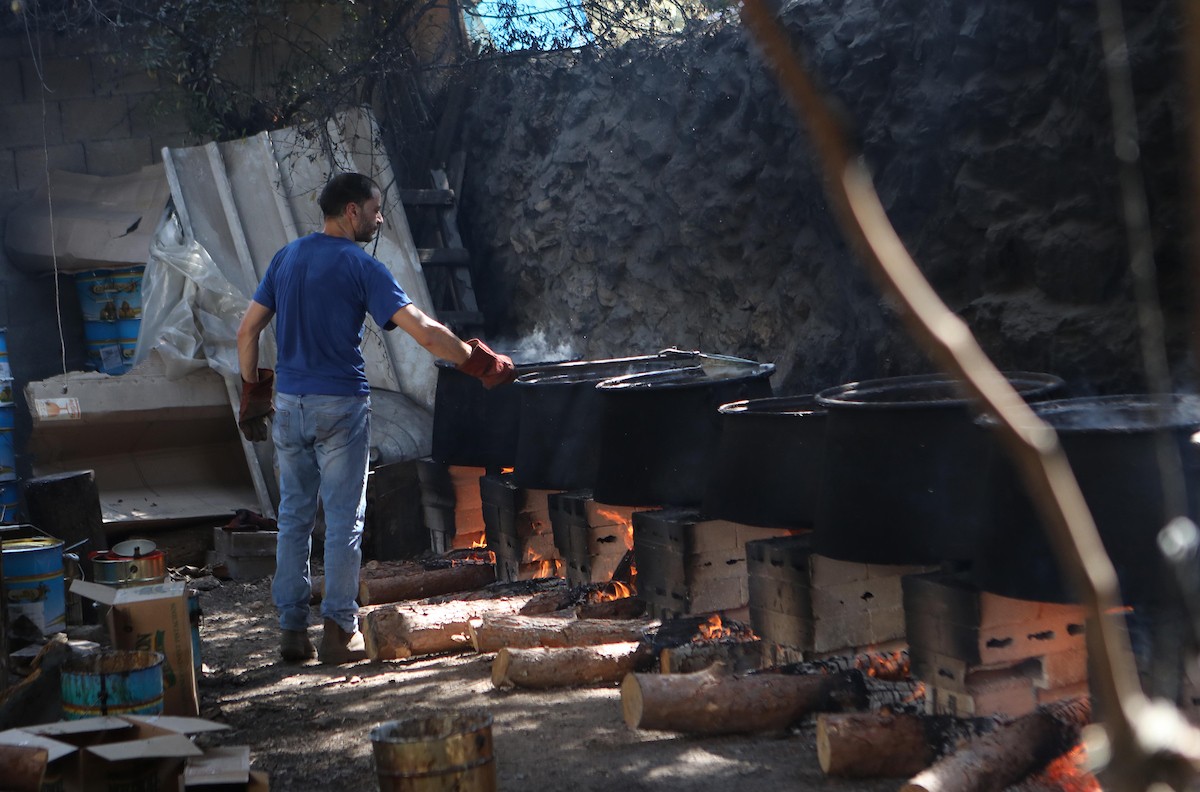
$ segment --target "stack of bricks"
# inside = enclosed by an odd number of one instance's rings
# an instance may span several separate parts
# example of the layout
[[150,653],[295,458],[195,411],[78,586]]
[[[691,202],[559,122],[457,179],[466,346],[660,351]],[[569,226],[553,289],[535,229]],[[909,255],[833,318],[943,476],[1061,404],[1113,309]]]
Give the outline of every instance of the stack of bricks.
[[633,515],[640,508],[601,504],[592,499],[590,489],[577,491],[552,493],[547,498],[555,546],[564,562],[566,578],[571,586],[577,585],[608,582],[632,548]]
[[425,519],[430,532],[430,547],[436,553],[445,553],[451,550],[485,546],[486,540],[480,485],[480,479],[487,473],[484,468],[441,464],[428,459],[418,460],[418,469]]
[[749,526],[724,520],[705,519],[697,511],[681,508],[660,509],[633,514],[634,540],[638,595],[647,602],[652,613],[665,618],[715,612],[721,612],[736,619],[744,619],[749,615],[746,609],[750,601],[746,549],[753,541],[790,535],[791,530]]
[[1019,600],[983,592],[951,575],[939,572],[905,577],[904,598],[912,675],[925,683],[927,712],[960,716],[1001,716],[1017,717],[1035,709],[1040,704],[1088,694],[1084,609],[1080,606]]
[[763,639],[764,665],[778,665],[871,648],[889,648],[889,644],[901,645],[906,633],[901,580],[906,575],[925,570],[920,567],[871,564],[842,561],[821,556],[812,551],[811,535],[803,534],[749,543],[746,548],[750,621],[755,632]]
[[555,544],[551,526],[548,498],[556,491],[550,490],[521,488],[516,486],[511,473],[495,475],[485,475],[480,480],[483,516],[486,529],[487,547],[495,553],[496,576],[499,581],[515,581],[559,576],[563,564]]

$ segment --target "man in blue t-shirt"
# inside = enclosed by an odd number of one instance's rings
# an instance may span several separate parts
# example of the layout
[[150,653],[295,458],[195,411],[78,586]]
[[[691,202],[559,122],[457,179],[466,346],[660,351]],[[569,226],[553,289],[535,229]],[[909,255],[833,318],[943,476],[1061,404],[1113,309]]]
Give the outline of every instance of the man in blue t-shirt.
[[[363,638],[358,629],[358,588],[370,436],[369,390],[361,347],[366,314],[386,330],[401,328],[433,355],[450,361],[488,387],[509,383],[516,375],[510,358],[495,354],[477,338],[464,343],[447,328],[417,309],[384,265],[358,246],[373,239],[382,222],[380,188],[363,174],[343,173],[329,181],[318,199],[325,219],[322,230],[291,242],[275,255],[245,314],[238,331],[239,362],[243,386],[238,425],[249,441],[274,440],[279,472],[280,493],[276,572],[271,589],[282,630],[280,652],[285,661],[302,661],[317,655],[322,663],[338,664],[366,658]],[[307,636],[311,583],[308,561],[319,498],[325,514],[325,582],[321,609],[325,628],[318,653]],[[276,321],[277,369],[259,369],[259,338],[273,317]]]

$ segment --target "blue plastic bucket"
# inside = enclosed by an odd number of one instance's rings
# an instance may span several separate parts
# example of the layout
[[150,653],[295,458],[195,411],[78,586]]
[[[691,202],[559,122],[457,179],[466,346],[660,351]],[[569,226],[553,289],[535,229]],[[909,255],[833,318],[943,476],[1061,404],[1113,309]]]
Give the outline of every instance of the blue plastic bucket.
[[141,319],[122,319],[117,321],[118,331],[118,340],[123,364],[126,370],[132,367],[133,360],[136,350]]
[[25,616],[46,635],[63,630],[65,626],[65,590],[62,549],[63,541],[49,537],[29,537],[2,541],[3,565],[2,591],[7,600],[10,623],[21,616]]
[[75,283],[81,309],[82,318],[86,321],[106,320],[111,321],[117,319],[117,310],[111,271],[97,269],[97,271],[75,273]]
[[144,265],[127,269],[114,271],[111,274],[112,293],[113,301],[116,311],[115,319],[140,319],[142,311],[141,289],[144,269]]
[[20,508],[19,485],[16,481],[0,483],[0,524],[12,524],[19,523],[21,519]]
[[12,403],[0,406],[0,481],[16,481],[14,431],[15,407]]
[[122,368],[118,323],[114,321],[84,320],[84,333],[88,364],[95,369],[109,373],[119,373]]
[[157,715],[163,713],[163,671],[164,655],[160,652],[136,650],[110,650],[90,655],[64,663],[61,672],[61,692],[63,712],[66,719],[79,719],[98,716],[140,715]]

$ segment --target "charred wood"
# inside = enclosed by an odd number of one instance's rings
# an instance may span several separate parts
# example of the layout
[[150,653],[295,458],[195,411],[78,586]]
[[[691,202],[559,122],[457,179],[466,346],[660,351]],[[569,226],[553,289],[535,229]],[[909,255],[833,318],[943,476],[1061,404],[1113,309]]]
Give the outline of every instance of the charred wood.
[[926,715],[915,712],[865,712],[861,713],[828,713],[819,715],[816,724],[816,742],[819,765],[827,775],[846,777],[907,777],[919,772],[938,758],[954,750],[960,743],[991,731],[997,723],[992,718],[961,719],[950,716]]
[[1090,721],[1090,701],[1085,697],[1042,706],[1036,711],[1015,720],[972,742],[911,778],[902,788],[902,792],[999,792],[1039,770],[1078,742],[1082,728]]
[[623,597],[623,598],[608,600],[600,602],[587,602],[577,605],[575,609],[576,617],[582,619],[634,619],[645,615],[647,608],[646,602],[638,597]]

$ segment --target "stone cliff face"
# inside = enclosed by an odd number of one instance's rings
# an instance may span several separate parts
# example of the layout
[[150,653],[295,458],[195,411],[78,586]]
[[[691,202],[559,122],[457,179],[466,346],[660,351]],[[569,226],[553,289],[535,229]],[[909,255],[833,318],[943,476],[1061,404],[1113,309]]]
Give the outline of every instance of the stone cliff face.
[[[494,62],[477,73],[463,131],[469,158],[462,203],[469,244],[482,264],[479,286],[497,337],[539,339],[574,355],[593,358],[680,346],[774,362],[776,393],[802,393],[856,379],[920,372],[930,368],[845,244],[828,205],[803,127],[783,99],[747,31],[731,16],[681,40],[633,44],[602,57],[586,51]],[[865,0],[797,0],[783,16],[814,74],[847,113],[889,215],[913,255],[948,304],[964,318],[1002,368],[1050,371],[1066,378],[1073,393],[1144,389],[1105,75],[1093,3],[1029,0],[1000,4]],[[1126,10],[1157,259],[1177,380],[1191,369],[1182,350],[1186,326],[1181,233],[1184,162],[1179,145],[1182,111],[1176,22],[1165,3],[1139,2]]]

